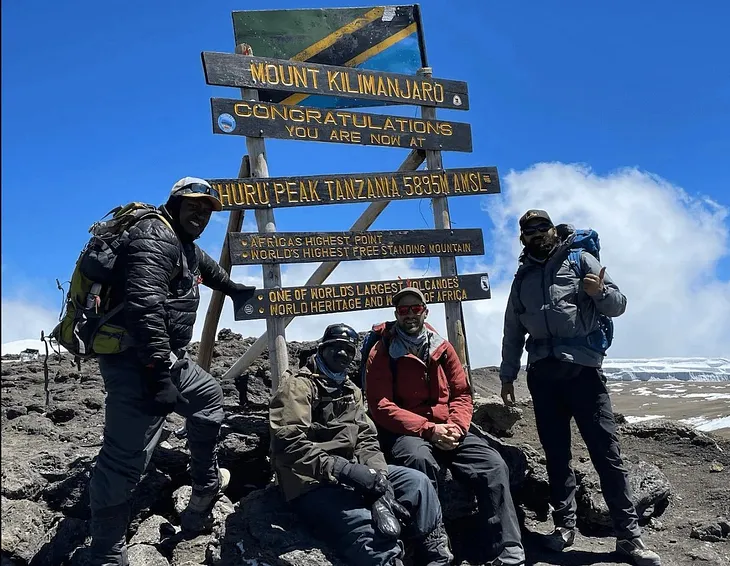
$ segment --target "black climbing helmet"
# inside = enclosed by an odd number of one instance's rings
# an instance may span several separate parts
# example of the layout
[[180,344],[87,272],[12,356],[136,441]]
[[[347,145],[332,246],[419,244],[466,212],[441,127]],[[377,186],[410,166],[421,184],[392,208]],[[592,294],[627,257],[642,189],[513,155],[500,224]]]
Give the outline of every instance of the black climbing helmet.
[[345,342],[357,348],[359,341],[359,337],[356,331],[351,327],[343,323],[337,323],[328,326],[325,330],[323,335],[319,342],[319,348],[331,343],[338,342]]

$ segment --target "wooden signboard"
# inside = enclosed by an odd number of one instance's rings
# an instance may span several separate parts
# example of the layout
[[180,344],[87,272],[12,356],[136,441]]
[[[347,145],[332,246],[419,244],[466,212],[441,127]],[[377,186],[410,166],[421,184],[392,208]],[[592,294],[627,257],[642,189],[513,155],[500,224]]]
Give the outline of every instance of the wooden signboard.
[[409,104],[466,110],[469,106],[467,87],[465,82],[351,68],[224,53],[203,52],[202,57],[207,83],[211,85],[275,90],[370,100],[395,104]]
[[355,112],[347,110],[330,110],[244,100],[211,98],[213,133],[237,135],[258,138],[271,138],[396,147],[415,149],[445,150],[472,152],[471,126],[465,123]]
[[[256,56],[397,73],[415,75],[419,68],[428,66],[421,29],[418,5],[369,6],[350,8],[327,8],[280,10],[249,10],[232,12],[235,45],[249,44]],[[342,108],[364,106],[378,106],[388,103],[369,99],[323,96],[314,94],[267,89],[259,89],[259,97],[262,101],[304,105],[321,108]]]
[[347,261],[394,258],[480,255],[484,253],[482,229],[459,229],[455,230],[400,230],[353,232],[279,232],[271,234],[231,232],[228,236],[231,265],[257,264],[266,262],[297,263],[329,261]]
[[479,167],[429,171],[341,174],[295,177],[209,179],[210,184],[219,191],[224,209],[251,209],[383,201],[392,201],[424,198],[470,196],[500,193],[500,185],[496,167]]
[[412,286],[420,289],[424,294],[429,304],[451,301],[466,301],[492,298],[488,276],[484,273],[449,277],[440,276],[424,278],[337,284],[265,289],[258,289],[256,295],[245,303],[235,305],[234,320],[246,320],[279,317],[301,316],[354,311],[390,307],[392,295],[404,287]]

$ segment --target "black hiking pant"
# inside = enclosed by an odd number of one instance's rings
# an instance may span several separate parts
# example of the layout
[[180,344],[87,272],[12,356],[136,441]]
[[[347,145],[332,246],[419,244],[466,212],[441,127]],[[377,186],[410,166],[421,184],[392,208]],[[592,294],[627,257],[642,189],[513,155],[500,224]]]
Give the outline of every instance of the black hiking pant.
[[449,468],[455,479],[464,483],[476,492],[479,510],[479,517],[490,536],[483,539],[492,541],[490,548],[483,548],[484,555],[499,556],[506,565],[524,563],[525,557],[521,539],[520,527],[510,491],[509,470],[501,455],[483,439],[468,432],[458,447],[451,451],[442,450],[426,440],[417,436],[395,435],[381,430],[381,443],[387,457],[392,463],[416,469],[427,475],[437,491],[441,466]]
[[575,418],[576,424],[585,443],[593,465],[599,477],[603,495],[610,513],[616,535],[620,538],[638,538],[641,533],[635,508],[631,500],[627,472],[623,464],[610,397],[600,370],[551,358],[545,358],[528,367],[527,382],[532,397],[538,434],[545,453],[550,487],[550,501],[553,508],[553,518],[556,526],[576,528],[576,479],[571,464],[571,419]]
[[[316,535],[334,548],[347,563],[353,566],[393,566],[400,563],[403,553],[402,541],[387,537],[375,529],[370,509],[371,503],[353,489],[337,485],[323,485],[292,500],[290,505],[304,522]],[[393,488],[396,499],[410,511],[411,522],[403,527],[402,536],[415,541],[421,541],[442,523],[441,510],[437,495],[430,484],[428,478],[412,469],[390,465],[388,469],[388,478]]]

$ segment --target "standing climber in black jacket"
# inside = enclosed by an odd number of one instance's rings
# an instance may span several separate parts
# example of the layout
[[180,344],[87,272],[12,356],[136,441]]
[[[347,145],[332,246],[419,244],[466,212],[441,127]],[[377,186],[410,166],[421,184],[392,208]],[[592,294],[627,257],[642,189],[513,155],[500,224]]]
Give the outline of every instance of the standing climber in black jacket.
[[103,445],[98,457],[90,483],[91,529],[91,563],[95,566],[128,566],[125,537],[130,513],[130,497],[148,464],[160,437],[166,416],[174,411],[185,417],[191,460],[190,464],[193,492],[182,518],[183,529],[197,530],[230,480],[230,473],[217,465],[216,444],[223,416],[222,389],[212,376],[192,361],[185,350],[191,339],[199,301],[199,283],[220,291],[238,301],[250,299],[256,289],[233,282],[219,265],[194,243],[208,224],[212,212],[222,208],[218,192],[202,179],[186,177],[174,184],[167,202],[159,208],[161,214],[141,219],[131,228],[125,251],[120,255],[119,280],[111,292],[124,307],[120,316],[126,332],[127,349],[119,354],[99,356],[99,365],[107,395]]

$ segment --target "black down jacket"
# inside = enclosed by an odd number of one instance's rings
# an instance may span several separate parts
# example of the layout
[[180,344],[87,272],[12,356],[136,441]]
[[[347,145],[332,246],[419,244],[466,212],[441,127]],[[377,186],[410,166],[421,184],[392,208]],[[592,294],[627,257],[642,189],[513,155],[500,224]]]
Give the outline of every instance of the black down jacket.
[[[199,302],[199,283],[227,294],[230,283],[229,275],[207,254],[192,242],[182,243],[172,229],[159,218],[151,217],[142,220],[135,224],[130,231],[120,275],[124,278],[123,285],[118,286],[120,300],[124,302],[123,323],[143,365],[169,359],[170,352],[187,346],[191,340]],[[182,260],[183,252],[187,261],[187,271]]]

